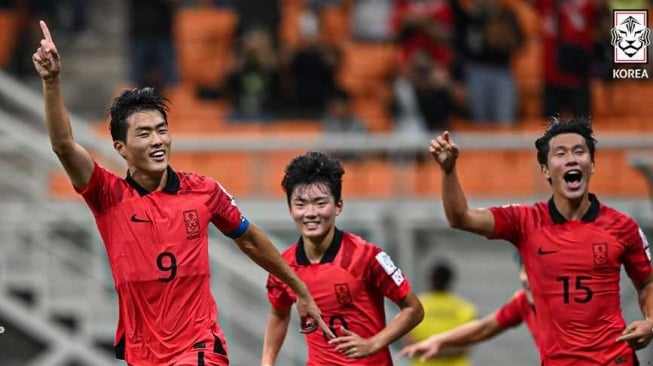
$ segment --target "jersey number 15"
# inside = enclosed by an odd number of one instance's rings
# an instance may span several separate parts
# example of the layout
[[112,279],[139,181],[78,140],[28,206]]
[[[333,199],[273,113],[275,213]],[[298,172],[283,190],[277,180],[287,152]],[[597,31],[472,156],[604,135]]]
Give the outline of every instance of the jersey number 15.
[[[574,290],[582,293],[582,296],[574,296],[573,299],[574,302],[584,304],[590,302],[593,297],[593,291],[588,285],[583,283],[585,281],[591,280],[591,276],[577,276],[575,279],[575,286]],[[555,279],[559,282],[562,282],[563,288],[563,302],[566,304],[570,303],[571,299],[570,292],[570,284],[573,277],[567,276],[560,276]]]

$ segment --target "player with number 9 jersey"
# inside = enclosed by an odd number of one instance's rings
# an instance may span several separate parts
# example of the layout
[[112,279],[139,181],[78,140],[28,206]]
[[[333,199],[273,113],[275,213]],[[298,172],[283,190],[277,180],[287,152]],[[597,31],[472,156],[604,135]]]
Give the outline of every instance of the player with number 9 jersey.
[[78,192],[83,196],[94,215],[107,252],[118,297],[119,317],[115,345],[116,356],[135,365],[157,365],[170,364],[189,358],[196,362],[200,359],[209,364],[227,363],[227,349],[222,330],[217,324],[218,310],[210,288],[210,270],[208,252],[208,225],[212,223],[227,236],[234,238],[240,236],[250,224],[241,214],[233,199],[215,180],[190,173],[178,173],[168,167],[168,182],[162,190],[149,193],[128,175],[123,180],[97,164],[88,185]]

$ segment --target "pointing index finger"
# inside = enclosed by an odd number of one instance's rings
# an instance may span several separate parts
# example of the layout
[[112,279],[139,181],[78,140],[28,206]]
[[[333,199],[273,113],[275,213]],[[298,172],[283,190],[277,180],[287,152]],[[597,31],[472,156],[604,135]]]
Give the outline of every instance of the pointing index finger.
[[39,22],[42,33],[45,39],[50,42],[53,42],[51,34],[47,25],[45,22],[45,21],[42,20]]

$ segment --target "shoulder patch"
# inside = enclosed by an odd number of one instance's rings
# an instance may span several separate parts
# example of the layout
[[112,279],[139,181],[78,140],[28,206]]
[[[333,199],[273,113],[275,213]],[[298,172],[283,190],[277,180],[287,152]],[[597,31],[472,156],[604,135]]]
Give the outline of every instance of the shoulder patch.
[[391,276],[394,282],[397,286],[399,286],[404,282],[405,278],[402,273],[400,269],[397,269]]
[[377,261],[388,275],[392,275],[397,269],[397,267],[393,262],[389,255],[386,252],[382,251],[377,254],[375,258]]

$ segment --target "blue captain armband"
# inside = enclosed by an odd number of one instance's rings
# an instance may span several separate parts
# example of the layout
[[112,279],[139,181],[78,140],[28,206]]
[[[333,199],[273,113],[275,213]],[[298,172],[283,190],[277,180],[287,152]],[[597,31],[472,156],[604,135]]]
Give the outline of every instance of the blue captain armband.
[[235,239],[239,237],[245,233],[248,228],[249,227],[250,223],[245,217],[241,215],[239,224],[233,231],[229,232],[223,232],[226,236],[230,238]]

